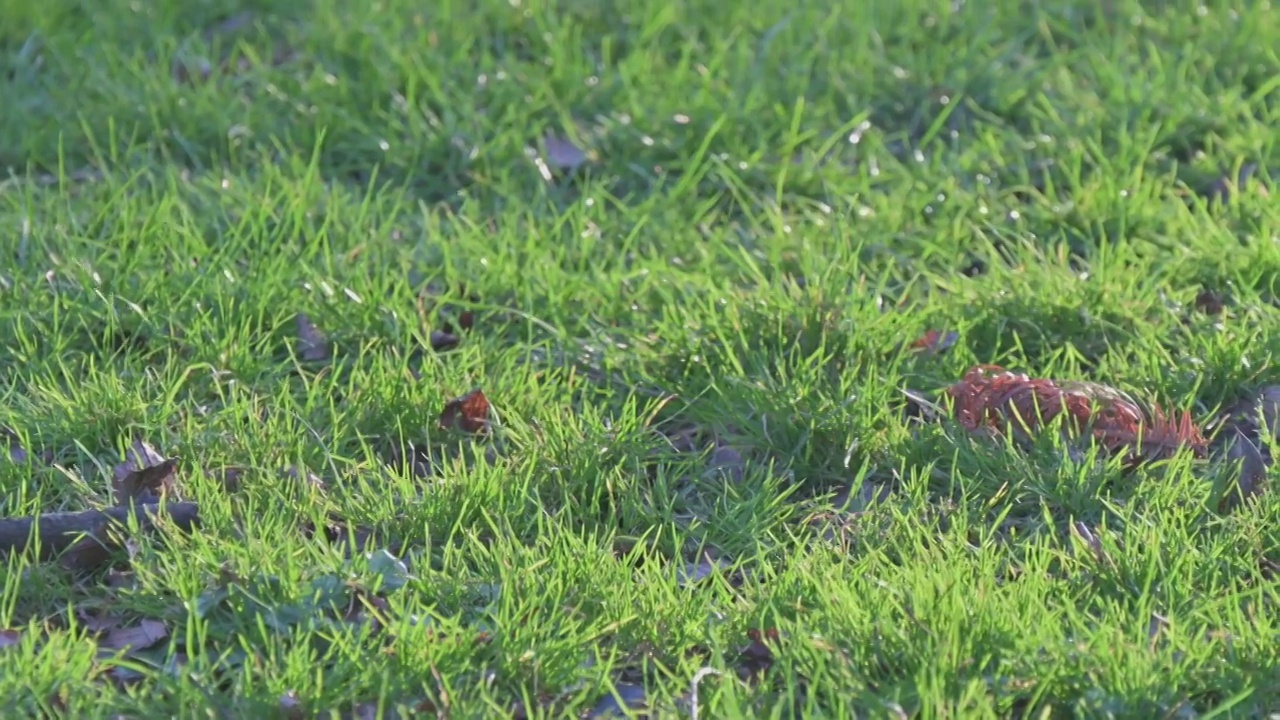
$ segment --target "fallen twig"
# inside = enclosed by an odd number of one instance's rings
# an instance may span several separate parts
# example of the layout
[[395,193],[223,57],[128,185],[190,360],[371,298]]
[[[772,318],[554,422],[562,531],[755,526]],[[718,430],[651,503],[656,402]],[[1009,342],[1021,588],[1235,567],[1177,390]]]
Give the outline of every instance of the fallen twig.
[[[35,516],[0,519],[0,555],[8,555],[14,552],[23,552],[38,542],[40,557],[44,559],[53,558],[86,535],[106,541],[103,531],[113,524],[125,525],[133,512],[135,505],[97,510],[40,514]],[[153,529],[155,514],[165,515],[184,531],[198,525],[198,505],[193,502],[149,503],[136,506],[140,511],[137,515],[139,526],[145,531]]]

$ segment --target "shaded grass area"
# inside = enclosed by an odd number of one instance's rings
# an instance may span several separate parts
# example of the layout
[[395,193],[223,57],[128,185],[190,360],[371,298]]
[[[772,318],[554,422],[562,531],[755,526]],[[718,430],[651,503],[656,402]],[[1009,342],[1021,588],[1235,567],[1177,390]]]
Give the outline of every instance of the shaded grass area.
[[[702,716],[986,716],[1255,717],[1278,708],[1275,496],[1222,515],[1214,502],[1215,468],[1183,458],[1134,472],[1042,442],[1030,452],[904,418],[902,388],[932,394],[978,363],[998,363],[1040,376],[1101,381],[1204,419],[1275,377],[1279,212],[1261,190],[1276,165],[1278,16],[1264,3],[844,3],[829,7],[646,2],[76,3],[52,0],[0,8],[0,72],[8,79],[0,122],[0,420],[27,457],[0,462],[4,516],[106,505],[112,467],[137,438],[181,459],[180,494],[201,504],[201,531],[132,537],[116,568],[84,576],[21,556],[7,560],[2,588],[0,687],[22,713],[183,715],[208,707],[228,717],[439,710],[457,716],[605,714],[611,689],[663,713],[692,713],[692,678],[707,666],[696,697]],[[108,614],[127,627],[158,618],[169,634],[143,651],[105,654],[85,618]],[[494,404],[493,433],[478,439],[437,427],[444,403],[478,386]],[[547,133],[569,138],[593,158],[575,171],[538,168]],[[1213,182],[1249,162],[1262,169],[1226,203],[1204,199]],[[298,350],[296,314],[305,312],[334,348],[311,361]],[[912,354],[902,347],[939,327],[960,335],[948,353]],[[1196,311],[1203,290],[1225,298],[1222,315]],[[461,341],[446,353],[430,347],[445,324]],[[347,526],[370,536],[358,552],[338,537]]]

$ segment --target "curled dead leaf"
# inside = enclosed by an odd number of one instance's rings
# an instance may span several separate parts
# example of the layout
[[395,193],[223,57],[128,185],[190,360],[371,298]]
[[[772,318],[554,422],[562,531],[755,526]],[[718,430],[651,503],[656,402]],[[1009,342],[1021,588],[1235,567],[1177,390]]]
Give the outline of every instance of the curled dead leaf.
[[441,352],[455,348],[460,342],[460,338],[456,335],[452,333],[439,330],[433,330],[430,335],[430,343],[431,347],[434,351]]
[[444,429],[459,429],[465,432],[475,434],[481,434],[488,431],[489,423],[490,403],[482,390],[477,389],[465,395],[448,402],[444,408],[439,419],[439,426]]
[[773,646],[779,641],[779,633],[774,627],[763,630],[755,629],[748,630],[749,644],[740,651],[741,670],[749,677],[755,677],[767,672],[774,662],[774,653]]
[[11,647],[20,643],[23,635],[22,631],[14,629],[0,629],[0,649]]
[[1200,312],[1207,315],[1222,315],[1225,311],[1225,299],[1222,293],[1207,289],[1204,289],[1198,293],[1194,301],[1194,307]]
[[134,652],[152,647],[169,636],[168,630],[163,622],[151,619],[142,619],[136,625],[117,627],[109,631],[107,635],[99,645],[104,649]]
[[569,139],[553,134],[547,134],[542,141],[545,149],[545,162],[549,167],[566,170],[574,170],[586,163],[589,159],[588,154]]
[[909,347],[910,351],[918,355],[934,355],[939,354],[954,346],[959,338],[959,333],[955,331],[942,331],[930,328],[924,335],[913,342]]
[[280,697],[279,706],[282,716],[289,720],[300,720],[306,716],[305,709],[295,690],[289,690]]
[[330,357],[331,349],[327,338],[314,324],[306,314],[298,313],[296,319],[298,338],[298,356],[305,361],[312,362],[324,361]]
[[1207,443],[1189,413],[1167,414],[1157,405],[1147,412],[1124,393],[1100,384],[1036,379],[992,365],[982,365],[970,369],[961,380],[945,391],[954,401],[954,417],[970,432],[1012,432],[1015,438],[1025,441],[1041,430],[1053,426],[1070,439],[1091,436],[1107,453],[1125,451],[1130,462],[1153,461],[1170,457],[1182,449],[1190,449],[1198,458],[1207,454]]
[[1263,455],[1258,446],[1239,429],[1234,429],[1235,437],[1230,443],[1226,456],[1229,462],[1239,460],[1239,469],[1234,483],[1225,490],[1220,502],[1220,510],[1225,512],[1237,507],[1262,493],[1266,485],[1270,463]]
[[1234,178],[1229,173],[1225,174],[1214,183],[1209,192],[1209,197],[1226,204],[1236,195],[1242,192],[1249,191],[1254,192],[1263,197],[1269,197],[1269,191],[1264,183],[1253,180],[1260,168],[1259,164],[1254,162],[1244,164]]
[[179,458],[170,458],[154,466],[145,467],[113,480],[114,504],[122,506],[127,505],[131,502],[152,502],[172,491],[176,480],[176,470]]

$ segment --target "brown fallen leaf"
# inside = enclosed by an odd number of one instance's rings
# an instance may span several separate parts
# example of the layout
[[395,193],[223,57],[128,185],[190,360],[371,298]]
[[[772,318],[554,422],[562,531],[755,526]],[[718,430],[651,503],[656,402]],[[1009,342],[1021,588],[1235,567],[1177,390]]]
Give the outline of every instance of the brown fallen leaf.
[[113,479],[113,487],[114,503],[119,506],[124,506],[132,502],[153,502],[162,496],[172,492],[176,481],[176,470],[179,458],[170,458],[157,465],[145,467]]
[[486,432],[489,428],[489,421],[490,403],[482,390],[477,389],[465,395],[448,402],[443,410],[439,419],[439,426],[444,429],[451,429],[456,428],[469,433],[478,434]]
[[8,445],[8,454],[11,461],[16,464],[25,464],[29,458],[29,454],[26,449],[22,446],[16,433],[8,428],[0,427],[0,439],[6,440]]
[[169,631],[163,622],[151,619],[142,619],[135,625],[117,627],[109,631],[100,644],[103,649],[134,652],[152,647],[169,636]]
[[724,445],[718,445],[712,453],[709,463],[709,473],[720,476],[735,482],[740,482],[744,476],[747,462],[742,453],[735,448]]
[[316,362],[325,360],[330,357],[330,346],[327,338],[314,324],[306,314],[298,313],[296,319],[298,338],[298,353],[300,358],[309,362]]
[[1269,463],[1256,444],[1239,429],[1234,429],[1235,437],[1230,443],[1227,454],[1228,461],[1240,460],[1240,466],[1236,481],[1231,487],[1227,488],[1220,501],[1220,511],[1230,511],[1260,494],[1265,490],[1268,474]]
[[300,720],[306,716],[305,709],[295,690],[289,690],[281,696],[279,703],[279,707],[282,716],[289,720]]
[[748,629],[749,644],[740,651],[741,670],[749,677],[755,677],[767,672],[774,662],[774,652],[771,646],[779,640],[779,632],[774,628],[768,628],[763,631],[756,629]]
[[730,564],[722,558],[713,558],[710,553],[704,552],[699,555],[699,561],[686,564],[678,569],[676,576],[678,587],[688,587],[698,583],[710,576],[718,569],[723,570],[729,568]]
[[99,634],[107,632],[117,628],[121,625],[122,618],[108,613],[98,612],[92,612],[80,607],[76,612],[76,619],[80,626],[91,632]]
[[1033,379],[1024,374],[1010,372],[993,365],[980,365],[970,369],[961,380],[945,391],[954,401],[954,415],[963,427],[974,433],[1012,433],[1018,440],[1028,440],[1033,434],[1052,426],[1069,438],[1091,437],[1108,452],[1126,451],[1130,462],[1153,461],[1167,458],[1186,447],[1199,457],[1207,455],[1207,443],[1188,413],[1166,414],[1157,406],[1146,412],[1125,394],[1112,388],[1094,383]]
[[304,481],[313,488],[319,490],[325,489],[326,485],[323,479],[314,473],[304,468],[300,468],[295,465],[291,465],[285,471],[285,476],[291,479]]
[[1170,622],[1167,617],[1153,612],[1150,617],[1147,632],[1148,636],[1149,650],[1154,652],[1159,644],[1160,637],[1165,634],[1170,626]]
[[1214,183],[1209,192],[1209,197],[1226,204],[1237,194],[1246,190],[1254,192],[1264,197],[1269,197],[1268,187],[1260,181],[1256,182],[1252,180],[1260,168],[1257,162],[1243,164],[1237,176],[1233,179],[1229,173],[1222,176]]
[[0,629],[0,649],[14,646],[20,643],[23,635],[22,631],[14,629]]
[[943,352],[955,345],[959,338],[959,333],[955,331],[944,332],[936,329],[930,329],[921,337],[912,343],[908,348],[916,355],[935,355]]
[[589,158],[585,152],[570,140],[554,134],[549,134],[544,137],[543,142],[545,150],[545,163],[550,167],[565,170],[574,170],[588,162]]
[[1198,293],[1194,301],[1194,306],[1198,311],[1207,315],[1221,315],[1225,310],[1225,298],[1221,293],[1208,289],[1204,289]]
[[434,351],[441,352],[455,348],[460,342],[460,338],[453,333],[440,330],[433,330],[430,334],[430,343],[431,347]]
[[125,453],[123,462],[114,467],[114,474],[117,479],[122,479],[128,475],[143,469],[160,465],[165,461],[165,457],[145,441],[136,440]]

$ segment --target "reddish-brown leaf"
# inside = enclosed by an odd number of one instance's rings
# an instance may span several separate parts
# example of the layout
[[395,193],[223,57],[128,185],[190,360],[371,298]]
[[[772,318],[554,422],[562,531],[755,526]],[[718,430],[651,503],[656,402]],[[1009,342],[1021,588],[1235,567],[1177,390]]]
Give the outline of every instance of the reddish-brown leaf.
[[1220,293],[1212,290],[1206,289],[1198,293],[1194,301],[1194,305],[1197,310],[1208,315],[1221,315],[1225,310],[1225,297]]
[[438,424],[445,429],[456,428],[469,433],[483,433],[489,429],[489,421],[490,403],[482,390],[477,389],[465,395],[448,402],[442,412]]
[[771,645],[778,643],[779,635],[775,628],[769,628],[763,631],[756,629],[748,629],[749,644],[741,650],[740,660],[743,669],[748,676],[756,676],[764,673],[771,667],[774,661],[774,653]]
[[1018,439],[1026,439],[1049,426],[1054,426],[1069,437],[1079,437],[1088,432],[1108,452],[1127,451],[1131,460],[1138,462],[1166,458],[1183,448],[1190,448],[1198,457],[1207,453],[1207,443],[1188,413],[1167,416],[1157,405],[1148,414],[1125,394],[1103,385],[1029,378],[1026,374],[1008,372],[997,366],[978,366],[969,370],[961,380],[946,390],[954,401],[954,416],[969,431],[1012,432]]
[[913,353],[924,355],[938,354],[954,346],[959,338],[959,333],[954,331],[942,331],[935,329],[930,329],[921,337],[912,343],[909,348]]

